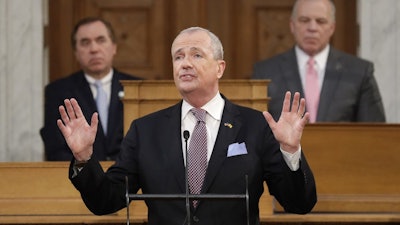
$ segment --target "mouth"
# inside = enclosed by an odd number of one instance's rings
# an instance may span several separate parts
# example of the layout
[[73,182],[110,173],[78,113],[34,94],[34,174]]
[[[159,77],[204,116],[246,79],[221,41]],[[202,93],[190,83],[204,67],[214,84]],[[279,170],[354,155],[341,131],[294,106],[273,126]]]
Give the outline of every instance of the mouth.
[[195,78],[195,75],[193,74],[180,74],[179,77],[180,80],[185,80],[183,81],[187,80],[191,80]]
[[318,38],[314,37],[307,37],[304,39],[307,43],[308,42],[314,43],[318,41]]
[[103,59],[101,58],[92,58],[94,59],[90,59],[89,62],[91,64],[99,64],[103,62]]

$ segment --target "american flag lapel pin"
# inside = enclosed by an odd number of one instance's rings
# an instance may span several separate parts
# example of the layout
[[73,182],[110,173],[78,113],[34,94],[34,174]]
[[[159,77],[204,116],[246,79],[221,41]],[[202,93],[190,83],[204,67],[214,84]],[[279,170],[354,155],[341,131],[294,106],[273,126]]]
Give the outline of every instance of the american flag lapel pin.
[[224,123],[225,128],[226,127],[233,128],[233,125],[230,123],[226,123],[228,122]]

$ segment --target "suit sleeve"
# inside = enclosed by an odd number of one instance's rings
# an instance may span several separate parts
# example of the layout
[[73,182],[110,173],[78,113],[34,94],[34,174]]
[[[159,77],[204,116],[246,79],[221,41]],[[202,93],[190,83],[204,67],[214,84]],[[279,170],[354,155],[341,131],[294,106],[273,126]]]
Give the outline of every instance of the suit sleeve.
[[71,161],[69,172],[69,178],[76,189],[80,192],[82,199],[89,210],[96,215],[103,215],[113,213],[126,206],[125,191],[125,184],[122,176],[119,180],[114,177],[107,176],[98,160],[92,158],[75,177],[71,176],[74,174],[73,167],[74,161]]
[[374,68],[372,63],[368,63],[368,64],[365,70],[365,74],[364,78],[362,82],[359,99],[359,104],[357,114],[357,121],[362,122],[384,122],[386,121],[384,109],[382,100],[378,86],[373,74],[374,72]]
[[306,160],[304,155],[302,153],[302,159],[300,163],[300,168],[296,171],[290,171],[286,167],[284,173],[284,177],[277,187],[279,188],[272,188],[272,193],[285,210],[286,212],[300,214],[304,214],[309,213],[317,202],[316,190],[315,181],[311,170]]
[[279,148],[279,144],[272,146],[268,143],[272,143],[276,142],[271,133],[265,140],[266,145],[265,149],[269,149],[263,157],[264,164],[266,173],[264,175],[264,179],[266,180],[270,194],[273,195],[285,210],[286,212],[300,214],[305,214],[310,212],[316,203],[317,199],[315,182],[313,174],[308,164],[303,151],[301,156],[300,167],[297,171],[291,171],[287,165]]
[[121,153],[117,158],[114,165],[112,166],[105,172],[97,159],[93,158],[88,162],[78,174],[74,177],[74,162],[72,159],[69,170],[69,178],[74,186],[80,193],[85,204],[90,211],[96,215],[103,215],[113,213],[125,207],[126,207],[126,178],[128,181],[129,193],[135,193],[139,190],[138,171],[135,165],[137,164],[137,158],[136,154],[137,150],[136,141],[136,137],[133,131],[136,128],[130,128],[123,142]]

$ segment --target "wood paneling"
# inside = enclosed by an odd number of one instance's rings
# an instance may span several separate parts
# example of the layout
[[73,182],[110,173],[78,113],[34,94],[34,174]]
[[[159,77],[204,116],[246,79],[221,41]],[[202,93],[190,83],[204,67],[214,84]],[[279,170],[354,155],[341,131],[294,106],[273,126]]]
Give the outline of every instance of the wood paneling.
[[[121,81],[124,89],[124,96],[123,100],[124,106],[124,134],[128,131],[130,125],[133,120],[170,106],[179,102],[182,98],[177,89],[173,80],[149,80],[127,81]],[[267,104],[270,99],[267,96],[267,88],[270,81],[268,80],[262,80],[236,79],[232,80],[224,79],[219,82],[219,88],[222,94],[233,102],[237,104],[255,109],[261,111],[267,110]]]
[[[398,173],[400,169],[400,157],[398,145],[400,137],[400,126],[396,124],[313,124],[306,127],[302,139],[302,148],[314,173],[317,187],[318,202],[312,212],[306,215],[284,214],[277,203],[273,204],[269,192],[265,190],[260,202],[260,217],[262,224],[322,224],[327,225],[342,224],[367,225],[400,224],[400,177]],[[69,162],[34,162],[20,163],[0,163],[0,224],[124,224],[126,217],[126,209],[105,216],[95,216],[86,208],[78,192],[69,181],[67,177]],[[147,209],[142,200],[130,203],[130,214],[131,222],[135,224],[146,224]],[[102,162],[103,169],[108,168],[113,162]]]
[[[137,75],[147,79],[172,79],[172,66],[170,52],[171,43],[179,31],[190,26],[201,26],[209,29],[219,36],[224,46],[227,67],[225,72],[224,79],[243,79],[250,78],[254,62],[274,55],[284,51],[293,46],[294,42],[289,27],[289,18],[294,0],[196,0],[190,1],[170,0],[58,0],[49,2],[49,24],[48,35],[50,54],[50,81],[66,76],[79,68],[73,55],[70,44],[70,33],[74,24],[81,18],[87,16],[100,16],[110,21],[113,25],[117,34],[118,53],[115,59],[115,66],[122,71]],[[337,8],[337,21],[336,32],[332,40],[332,45],[351,54],[355,54],[358,42],[358,29],[356,21],[356,0],[335,0]]]

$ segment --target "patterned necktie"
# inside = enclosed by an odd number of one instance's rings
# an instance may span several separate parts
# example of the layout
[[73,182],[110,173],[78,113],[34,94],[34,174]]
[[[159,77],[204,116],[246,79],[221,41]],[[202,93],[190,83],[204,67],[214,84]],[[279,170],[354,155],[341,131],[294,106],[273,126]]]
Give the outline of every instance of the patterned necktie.
[[[188,161],[188,180],[191,194],[200,194],[206,172],[207,166],[207,133],[205,121],[206,111],[202,109],[193,108],[191,111],[197,119],[197,122],[193,131],[192,137],[189,146],[187,159]],[[193,206],[197,208],[198,200],[193,200]]]
[[319,101],[320,89],[318,81],[318,74],[314,67],[315,62],[313,58],[310,58],[307,63],[307,70],[306,77],[305,90],[306,104],[307,110],[310,114],[310,122],[312,123],[316,122],[316,120],[318,108]]
[[100,121],[102,125],[104,133],[105,134],[107,134],[107,130],[108,114],[108,102],[106,93],[104,89],[103,88],[102,82],[100,80],[96,80],[95,84],[97,91],[96,103],[98,112],[99,113]]

